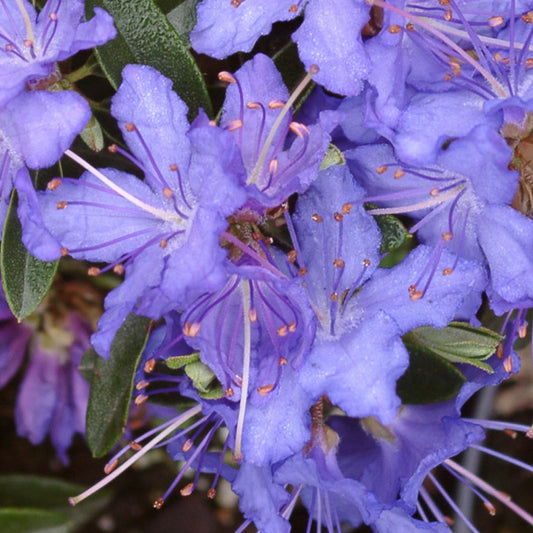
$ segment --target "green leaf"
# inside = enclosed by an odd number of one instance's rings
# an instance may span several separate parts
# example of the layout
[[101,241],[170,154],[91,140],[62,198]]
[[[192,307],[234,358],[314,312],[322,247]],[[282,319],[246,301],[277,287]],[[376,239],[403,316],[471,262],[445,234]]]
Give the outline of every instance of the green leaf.
[[486,328],[475,328],[466,323],[452,322],[449,326],[439,329],[427,326],[416,328],[404,336],[404,341],[420,347],[453,363],[464,363],[472,365],[491,373],[493,369],[483,361],[493,355],[498,345],[504,337]]
[[104,138],[102,129],[99,122],[93,115],[89,122],[80,135],[82,139],[89,148],[94,151],[98,152],[102,150],[104,146]]
[[83,355],[82,367],[89,367],[94,362],[86,420],[86,435],[88,444],[94,456],[99,457],[107,453],[123,433],[127,421],[134,383],[135,372],[144,349],[148,336],[151,320],[131,313],[117,333],[112,343],[110,356],[108,360],[103,359],[92,350]]
[[221,385],[219,384],[216,386],[211,388],[204,392],[199,392],[200,397],[201,397],[208,400],[216,400],[220,399],[224,397],[224,393]]
[[449,362],[430,352],[406,343],[410,358],[410,364],[406,372],[397,382],[397,392],[403,404],[429,404],[448,400],[456,396],[466,380],[463,374]]
[[31,475],[12,474],[0,476],[0,506],[5,507],[13,507],[20,506],[36,508],[53,509],[70,507],[68,503],[68,497],[75,493],[83,491],[85,487],[81,485],[54,478]]
[[20,508],[4,508],[0,510],[0,531],[3,533],[67,533],[72,530],[72,525],[64,514],[42,509]]
[[187,1],[188,0],[156,0],[156,3],[163,13],[167,14],[175,8],[180,6],[183,3]]
[[118,32],[117,38],[96,50],[97,57],[105,74],[115,89],[120,85],[122,69],[129,63],[149,64],[174,82],[174,89],[189,107],[189,118],[196,116],[198,108],[202,107],[208,115],[212,114],[211,102],[201,72],[188,48],[188,43],[179,36],[163,12],[154,0],[87,0],[86,5],[89,13],[96,6],[104,8],[113,16]]
[[347,162],[342,151],[332,144],[330,144],[325,154],[321,163],[320,170],[324,170],[332,166],[337,165],[343,165]]
[[18,320],[22,320],[33,312],[41,302],[47,293],[54,279],[58,265],[58,261],[48,262],[40,261],[28,252],[21,241],[22,229],[17,214],[17,197],[15,191],[12,196],[4,226],[0,254],[2,283],[6,299],[12,312]]
[[198,391],[201,397],[212,400],[222,398],[223,394],[222,388],[215,375],[208,366],[200,361],[196,361],[185,365],[185,372],[193,383],[193,385]]
[[194,352],[188,355],[176,356],[171,356],[166,359],[166,365],[171,369],[176,370],[181,368],[186,365],[199,361],[199,352]]
[[[278,70],[282,76],[283,82],[291,93],[297,86],[307,73],[303,64],[300,60],[296,44],[290,40],[286,45],[281,48],[272,58]],[[297,99],[293,106],[293,114],[297,113],[316,85],[312,80]]]
[[[69,497],[84,491],[87,488],[81,485],[50,477],[30,475],[13,474],[0,476],[0,507],[6,507],[31,508],[57,512],[63,514],[75,525],[83,524],[100,511],[108,504],[111,497],[109,489],[99,491],[84,506],[72,507],[68,502]],[[4,530],[0,526],[0,532]]]
[[202,392],[207,392],[209,386],[215,378],[214,374],[209,367],[200,361],[197,361],[190,363],[185,366],[185,371],[187,375],[191,380],[196,389]]
[[91,383],[95,369],[95,365],[99,357],[97,353],[91,348],[83,354],[83,355],[80,363],[77,368],[85,380]]
[[390,215],[382,215],[374,217],[380,229],[382,235],[382,239],[380,253],[385,253],[395,251],[404,245],[409,236],[409,234],[404,225],[397,217]]
[[167,13],[167,17],[174,29],[182,39],[187,42],[189,41],[189,34],[196,24],[196,7],[199,1],[200,0],[182,0],[179,5]]

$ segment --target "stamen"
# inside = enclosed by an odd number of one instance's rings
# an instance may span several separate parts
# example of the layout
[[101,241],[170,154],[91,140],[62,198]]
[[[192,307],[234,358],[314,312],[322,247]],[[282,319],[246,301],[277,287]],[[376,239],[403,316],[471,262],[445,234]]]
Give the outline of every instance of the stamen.
[[291,495],[291,498],[289,502],[286,507],[281,514],[281,516],[287,520],[289,519],[295,506],[301,491],[304,486],[302,483]]
[[274,109],[279,109],[283,108],[286,104],[287,103],[278,99],[273,99],[275,100],[271,100],[268,104],[269,109],[276,110]]
[[289,124],[289,128],[294,134],[303,139],[305,134],[309,135],[310,134],[310,130],[303,124],[294,121]]
[[23,0],[15,0],[16,3],[23,18],[26,28],[27,36],[27,40],[33,45],[35,39],[31,22],[27,11],[24,5]]
[[57,189],[60,185],[61,183],[61,179],[59,178],[55,178],[51,180],[50,180],[47,185],[47,189],[52,191]]
[[403,169],[399,168],[397,169],[396,169],[393,175],[394,179],[398,179],[402,178],[405,174],[405,172]]
[[126,461],[117,469],[87,490],[76,496],[68,498],[69,503],[73,506],[79,503],[105,486],[118,476],[149,451],[188,420],[201,412],[201,406],[197,405],[190,409],[177,418],[175,422],[170,425],[145,446]]
[[132,450],[137,451],[141,450],[142,449],[142,445],[135,441],[130,441],[129,444],[129,446]]
[[144,372],[147,373],[151,373],[155,369],[156,361],[154,358],[152,358],[147,361],[146,362],[143,368]]
[[237,237],[226,231],[221,234],[221,237],[230,242],[236,246],[242,251],[254,259],[262,266],[278,277],[283,278],[286,276],[282,273],[269,262],[248,246],[242,243]]
[[267,384],[269,385],[262,386],[257,389],[259,394],[262,396],[266,396],[273,390],[274,386],[273,384]]
[[190,338],[194,338],[199,332],[201,328],[201,322],[193,322],[191,323],[187,321],[184,327],[183,328],[183,334],[188,337]]
[[118,466],[118,460],[114,459],[116,460],[110,461],[112,462],[107,463],[104,469],[105,474],[107,475],[114,471],[117,466]]
[[510,355],[504,359],[503,363],[503,367],[506,372],[510,374],[510,372],[511,374],[513,369],[512,356]]
[[134,196],[117,185],[82,158],[70,150],[66,150],[64,154],[68,156],[88,171],[95,177],[101,181],[114,191],[124,198],[143,210],[150,213],[156,217],[165,220],[173,222],[183,222],[182,217],[167,212],[145,203]]
[[57,21],[57,13],[53,12],[48,15],[49,19],[45,29],[42,34],[42,43],[47,36],[50,26],[54,27],[53,28],[51,34],[49,35],[45,44],[44,45],[41,43],[42,52],[41,52],[43,56],[46,54],[49,47],[53,40],[58,26]]
[[423,500],[431,511],[437,520],[442,523],[446,523],[445,517],[441,512],[425,488],[422,486],[420,489],[420,494]]
[[[440,194],[438,189],[434,189],[435,195],[431,190],[430,194],[433,198],[418,203],[405,206],[371,209],[366,212],[372,215],[399,214],[408,213],[436,206],[455,196],[459,192],[463,189],[464,185],[461,185],[450,190],[443,194]],[[370,198],[365,199],[370,201]]]
[[232,83],[230,84],[236,83],[236,80],[234,76],[230,73],[226,71],[220,71],[218,75],[218,79],[223,82],[228,83]]
[[[510,48],[512,44],[512,47],[518,50],[522,50],[525,47],[523,43],[517,42],[512,43],[506,40],[477,34],[477,38],[486,45],[506,49]],[[428,23],[445,33],[459,37],[463,39],[469,39],[469,34],[464,30],[459,29],[456,27],[442,23],[434,19],[427,19],[423,17],[420,17],[421,20],[427,20]],[[533,46],[528,46],[527,49],[533,52]]]
[[[473,444],[471,447],[479,450],[488,455],[490,455],[508,463],[513,464],[525,470],[533,473],[533,466],[524,462],[491,449],[485,447],[481,445]],[[514,437],[510,438],[516,438],[516,432]]]
[[[440,29],[444,26],[434,20],[416,16],[394,6],[382,0],[365,0],[370,5],[375,5],[387,9],[400,15],[415,24],[420,26],[430,33],[437,37],[454,51],[460,57],[478,71],[492,86],[498,95],[504,98],[508,97],[507,93],[495,77],[483,67],[464,50],[444,34]],[[466,38],[468,35],[464,35]]]
[[312,76],[318,72],[318,68],[316,65],[312,65],[310,70],[296,88],[282,108],[281,111],[274,122],[254,168],[248,181],[247,184],[255,184],[259,178],[260,173],[266,158],[269,149],[280,125],[286,115],[289,111],[296,100],[304,90],[312,79]]
[[501,16],[493,16],[488,19],[487,23],[489,27],[493,28],[499,26],[501,26],[504,22],[504,18]]
[[235,131],[243,127],[243,121],[240,119],[237,119],[233,120],[228,123],[227,130],[231,132],[234,131]]
[[533,525],[533,516],[528,513],[518,505],[511,501],[509,497],[496,489],[486,482],[451,459],[446,459],[445,463],[460,474],[471,481],[487,493],[499,500],[499,501],[512,510],[519,516],[531,525]]

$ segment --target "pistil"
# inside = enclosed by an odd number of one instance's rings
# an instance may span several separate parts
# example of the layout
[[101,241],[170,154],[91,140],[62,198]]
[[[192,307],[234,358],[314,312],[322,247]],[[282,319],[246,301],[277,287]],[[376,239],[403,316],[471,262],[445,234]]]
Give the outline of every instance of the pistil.
[[251,329],[250,312],[251,308],[250,301],[250,287],[248,281],[241,281],[242,293],[244,328],[243,333],[243,371],[241,393],[238,417],[235,439],[234,457],[235,461],[239,462],[243,460],[242,447],[242,440],[245,414],[248,396],[249,379],[250,375],[251,349]]
[[296,88],[282,108],[275,121],[266,139],[261,152],[253,170],[246,184],[255,184],[259,178],[268,152],[280,125],[284,118],[290,110],[297,99],[311,81],[314,74],[318,73],[318,68],[316,65],[312,65],[309,71]]
[[145,203],[120,187],[113,182],[102,173],[82,158],[68,149],[64,154],[72,159],[98,179],[122,197],[143,210],[162,220],[181,223],[183,221],[182,217],[167,212]]
[[505,98],[509,96],[497,79],[477,61],[471,57],[468,53],[448,37],[433,24],[433,20],[417,16],[381,0],[366,0],[369,5],[378,6],[396,13],[402,16],[407,20],[423,28],[444,43],[463,60],[474,68],[488,81],[495,91],[498,96]]

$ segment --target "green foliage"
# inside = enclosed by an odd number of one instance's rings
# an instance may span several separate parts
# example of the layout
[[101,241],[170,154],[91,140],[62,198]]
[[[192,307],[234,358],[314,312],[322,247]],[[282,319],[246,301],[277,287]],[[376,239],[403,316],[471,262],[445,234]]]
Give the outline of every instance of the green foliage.
[[212,113],[211,104],[202,74],[189,50],[189,45],[176,31],[156,2],[152,0],[86,0],[86,6],[89,13],[95,6],[104,7],[113,17],[119,34],[114,40],[95,50],[103,71],[113,87],[117,89],[121,82],[121,70],[128,64],[133,63],[150,65],[172,80],[176,91],[189,107],[189,117],[195,116],[199,107],[203,108],[210,116]]
[[166,365],[171,369],[175,370],[179,369],[188,364],[199,361],[199,352],[194,352],[188,355],[174,356],[168,357],[166,360]]
[[453,363],[459,363],[472,365],[489,373],[493,372],[492,367],[484,361],[494,354],[498,344],[502,341],[502,336],[486,328],[475,328],[466,323],[452,322],[449,326],[442,328],[437,328],[426,326],[416,328],[402,337],[410,356],[410,367],[397,383],[397,391],[403,403],[418,404],[425,404],[448,400],[454,397],[459,391],[466,379],[462,373]]
[[215,374],[211,371],[209,367],[200,361],[195,361],[185,365],[185,372],[192,382],[194,386],[202,397],[210,399],[217,399],[223,397],[222,389],[216,378]]
[[188,43],[189,34],[196,24],[196,7],[199,1],[200,0],[181,0],[177,6],[167,12],[167,18],[177,33]]
[[321,163],[320,170],[324,170],[332,166],[337,165],[343,165],[347,162],[342,151],[332,144],[330,144],[325,154]]
[[413,330],[404,336],[404,341],[409,344],[423,349],[454,363],[463,363],[472,365],[491,373],[493,372],[492,367],[483,361],[492,356],[503,338],[501,335],[483,327],[475,328],[466,323],[452,322],[449,326],[439,329],[431,327],[420,327]]
[[68,533],[73,530],[67,517],[61,513],[42,509],[20,508],[4,508],[0,510],[0,530],[4,533]]
[[127,423],[129,408],[133,391],[135,372],[144,349],[148,337],[151,320],[131,313],[117,333],[111,347],[110,358],[106,360],[99,356],[92,349],[84,354],[82,361],[85,376],[91,374],[91,386],[86,419],[86,436],[88,444],[94,456],[99,457],[104,455],[108,452],[121,436]]
[[94,151],[97,152],[101,151],[104,147],[104,136],[103,131],[100,124],[96,118],[92,116],[89,122],[80,135],[82,139],[89,148]]
[[68,504],[68,497],[85,490],[84,486],[49,477],[17,474],[0,476],[0,532],[5,533],[58,533],[68,532],[87,522],[109,502],[110,494],[108,490],[101,491],[90,500],[86,505],[74,508]]
[[58,265],[58,261],[48,262],[40,261],[28,252],[21,241],[22,229],[17,214],[17,196],[15,191],[12,196],[4,227],[0,252],[0,267],[4,292],[10,308],[17,319],[21,320],[31,314],[41,302],[47,293],[54,279]]
[[429,404],[448,400],[456,396],[467,378],[449,362],[434,354],[419,347],[406,345],[410,356],[410,365],[406,372],[397,382],[397,392],[404,404]]

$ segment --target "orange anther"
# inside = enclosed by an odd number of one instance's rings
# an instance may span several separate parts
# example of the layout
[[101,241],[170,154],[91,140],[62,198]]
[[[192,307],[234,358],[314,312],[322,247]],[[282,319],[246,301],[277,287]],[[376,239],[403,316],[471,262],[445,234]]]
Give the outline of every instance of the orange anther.
[[47,185],[47,189],[52,191],[57,189],[60,185],[61,183],[61,179],[59,178],[55,178],[51,180],[50,180]]

